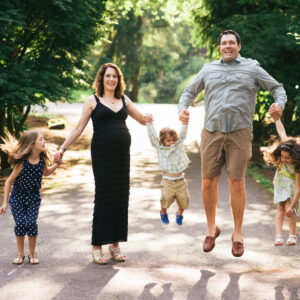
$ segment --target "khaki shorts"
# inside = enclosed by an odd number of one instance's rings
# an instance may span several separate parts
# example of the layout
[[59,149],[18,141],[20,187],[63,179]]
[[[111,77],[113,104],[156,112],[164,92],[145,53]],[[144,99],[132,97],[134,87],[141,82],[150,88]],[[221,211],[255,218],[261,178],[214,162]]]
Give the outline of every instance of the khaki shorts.
[[189,199],[188,188],[187,183],[185,178],[180,179],[176,180],[171,180],[165,179],[163,178],[161,182],[161,198],[160,200],[162,209],[163,208],[169,208],[172,203],[176,200],[178,207],[182,209],[187,209],[189,205]]
[[210,132],[203,128],[201,135],[201,143],[200,147],[202,166],[202,174],[203,178],[210,178],[220,176],[222,168],[225,164],[228,177],[235,180],[243,180],[245,177],[248,164],[252,155],[252,144],[253,136],[251,128],[246,128],[228,133],[223,133],[218,131],[214,132]]

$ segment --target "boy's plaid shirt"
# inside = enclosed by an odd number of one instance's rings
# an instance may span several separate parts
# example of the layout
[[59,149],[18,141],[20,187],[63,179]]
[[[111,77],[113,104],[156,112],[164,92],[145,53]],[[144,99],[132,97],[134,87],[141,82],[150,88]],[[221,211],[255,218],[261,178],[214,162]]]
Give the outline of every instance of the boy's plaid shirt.
[[176,143],[169,147],[166,147],[160,144],[159,144],[156,131],[152,123],[147,123],[147,130],[150,141],[152,146],[156,148],[158,155],[158,161],[159,169],[164,172],[171,173],[180,173],[186,169],[190,161],[188,157],[183,148],[183,142],[186,137],[187,131],[187,125],[182,125],[181,128],[178,140]]

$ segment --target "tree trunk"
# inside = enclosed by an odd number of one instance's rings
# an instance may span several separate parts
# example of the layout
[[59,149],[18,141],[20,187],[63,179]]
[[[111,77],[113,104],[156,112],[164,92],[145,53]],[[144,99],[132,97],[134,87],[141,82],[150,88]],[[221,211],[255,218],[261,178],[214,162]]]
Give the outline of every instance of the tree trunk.
[[[4,137],[5,119],[5,109],[0,109],[0,144],[4,143],[3,142],[1,138],[2,137]],[[2,170],[5,169],[9,168],[10,166],[8,162],[8,156],[4,152],[0,150],[0,156],[1,162],[0,166]]]
[[133,102],[137,102],[138,98],[138,94],[139,88],[138,83],[139,85],[139,75],[140,67],[139,65],[136,69],[132,79],[132,88],[130,92],[130,98]]

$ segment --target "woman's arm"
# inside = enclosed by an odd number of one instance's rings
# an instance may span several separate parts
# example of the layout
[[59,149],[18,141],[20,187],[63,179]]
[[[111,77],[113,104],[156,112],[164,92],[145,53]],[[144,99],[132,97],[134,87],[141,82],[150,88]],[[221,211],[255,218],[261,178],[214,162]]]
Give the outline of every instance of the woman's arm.
[[127,108],[128,114],[134,119],[138,122],[143,125],[146,125],[146,123],[144,119],[144,115],[137,109],[130,99],[126,96],[125,97],[125,101]]
[[5,182],[4,191],[4,200],[3,204],[0,208],[0,214],[6,213],[5,212],[8,205],[9,195],[11,187],[13,184],[15,180],[21,172],[23,167],[22,164],[17,164],[19,165],[16,165],[12,172]]
[[300,195],[300,173],[296,173],[296,183],[295,192],[292,200],[288,210],[285,213],[286,216],[291,216],[298,201],[299,201]]
[[285,129],[283,124],[279,118],[276,122],[275,120],[276,129],[279,136],[282,141],[286,141],[287,139],[287,137]]
[[82,112],[80,119],[74,129],[72,129],[67,138],[61,146],[60,150],[59,151],[62,155],[67,148],[81,135],[87,124],[90,118],[92,112],[96,104],[95,100],[93,95],[89,96],[85,103],[83,107]]

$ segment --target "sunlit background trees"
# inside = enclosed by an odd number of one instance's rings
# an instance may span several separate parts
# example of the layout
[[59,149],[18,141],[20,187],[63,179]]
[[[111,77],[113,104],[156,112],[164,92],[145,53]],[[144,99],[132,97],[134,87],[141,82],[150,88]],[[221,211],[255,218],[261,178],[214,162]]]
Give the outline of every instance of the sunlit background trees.
[[[178,103],[181,92],[201,68],[204,63],[219,58],[218,48],[218,34],[225,29],[234,29],[241,34],[242,42],[242,56],[257,59],[268,72],[285,86],[288,96],[288,103],[282,118],[290,135],[300,135],[300,0],[168,0],[46,0],[2,0],[0,4],[0,136],[3,136],[5,128],[17,136],[26,126],[26,119],[33,105],[44,105],[49,101],[74,101],[91,92],[91,86],[97,70],[103,63],[112,61],[120,66],[124,74],[127,87],[126,94],[134,101],[142,103]],[[267,110],[272,100],[267,92],[261,91],[258,95],[254,127],[256,140],[263,140],[272,133],[274,126],[268,125]],[[1,168],[8,167],[6,156],[1,152]],[[203,100],[203,94],[198,97],[197,101]]]

